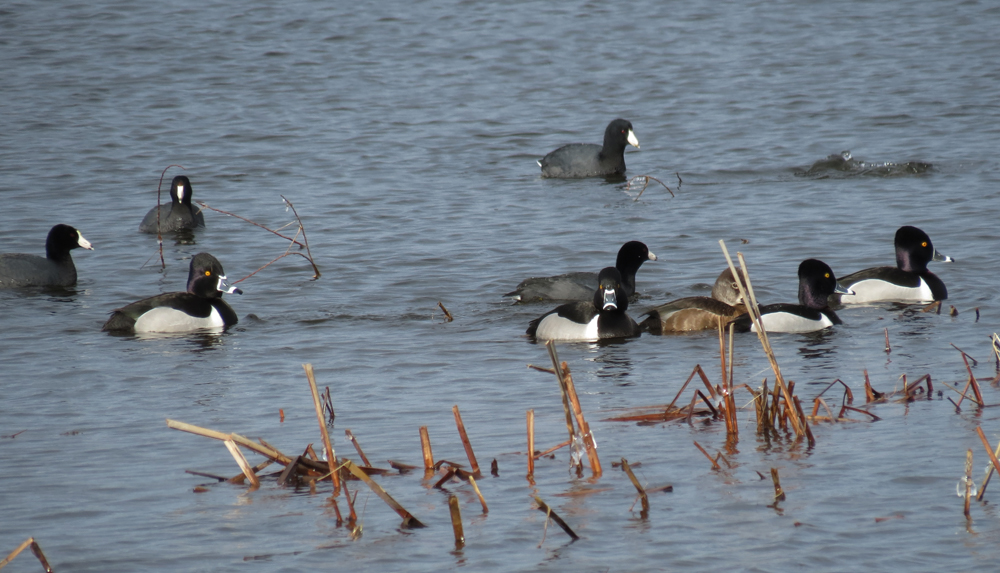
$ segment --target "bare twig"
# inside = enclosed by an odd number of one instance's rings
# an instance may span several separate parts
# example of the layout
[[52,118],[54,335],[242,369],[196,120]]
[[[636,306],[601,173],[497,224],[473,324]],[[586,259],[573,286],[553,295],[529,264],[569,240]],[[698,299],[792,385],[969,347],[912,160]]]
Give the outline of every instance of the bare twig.
[[[631,178],[626,184],[625,190],[631,190],[633,182],[640,178],[643,179],[643,187],[633,201],[637,201],[648,186],[650,180],[655,181],[661,185],[670,193],[672,197],[675,197],[673,191],[665,184],[660,180],[654,177],[647,175],[638,175]],[[678,179],[680,183],[680,178],[678,174]]]

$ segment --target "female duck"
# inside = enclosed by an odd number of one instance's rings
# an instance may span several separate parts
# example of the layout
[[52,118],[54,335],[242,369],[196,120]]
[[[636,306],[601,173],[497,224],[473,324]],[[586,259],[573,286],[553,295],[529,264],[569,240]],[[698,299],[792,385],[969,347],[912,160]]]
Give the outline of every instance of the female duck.
[[624,292],[619,272],[614,267],[608,267],[599,272],[598,289],[594,294],[592,302],[573,302],[562,305],[530,323],[526,333],[535,339],[573,341],[594,341],[602,339],[631,337],[639,336],[641,332],[635,321],[626,314],[628,299]]
[[919,302],[929,302],[947,299],[947,290],[942,280],[926,269],[929,261],[952,262],[952,258],[943,255],[934,248],[928,235],[920,229],[912,226],[902,226],[897,231],[894,239],[897,267],[886,266],[869,268],[844,277],[839,281],[846,287],[853,291],[854,295],[833,296],[832,302],[857,303],[880,301]]
[[115,310],[110,318],[103,326],[102,331],[115,331],[131,333],[148,332],[188,332],[205,329],[221,329],[238,323],[238,317],[231,307],[221,298],[224,293],[243,294],[240,289],[228,285],[221,263],[213,256],[207,253],[196,254],[191,262],[186,292],[166,293],[141,300]]
[[78,247],[93,251],[91,243],[85,239],[77,229],[65,224],[54,225],[48,234],[46,242],[46,257],[28,254],[0,254],[0,287],[21,287],[44,286],[67,287],[77,284],[77,272],[70,251]]
[[[556,300],[565,301],[587,301],[591,300],[598,285],[598,274],[591,272],[574,272],[550,277],[534,277],[522,281],[515,290],[504,295],[513,297],[520,302],[536,302]],[[625,295],[628,299],[635,294],[635,276],[642,264],[648,260],[656,262],[657,258],[644,243],[637,241],[629,241],[620,248],[617,256],[615,268],[619,271]]]
[[703,330],[717,328],[720,322],[725,324],[746,311],[737,283],[730,269],[728,268],[719,275],[714,284],[711,297],[698,296],[682,298],[656,307],[646,313],[647,318],[640,323],[642,330],[655,334]]
[[[828,305],[828,297],[835,293],[852,293],[839,285],[831,268],[820,260],[808,259],[801,263],[798,270],[799,283],[798,304],[780,304],[764,305],[759,308],[764,329],[769,332],[811,332],[824,329],[836,324],[842,324],[841,320]],[[748,314],[744,314],[732,321],[737,332],[757,331]]]
[[577,143],[563,146],[551,152],[537,162],[541,169],[543,177],[564,178],[609,177],[622,177],[626,170],[624,159],[624,150],[629,143],[638,149],[639,145],[631,123],[624,119],[614,119],[606,128],[603,145]]
[[[173,232],[184,229],[192,229],[205,226],[203,213],[192,206],[192,190],[190,180],[185,176],[175,176],[172,181],[170,190],[171,204],[154,207],[147,213],[139,227],[140,232],[156,234],[159,229],[159,233]],[[159,227],[156,225],[159,217]]]

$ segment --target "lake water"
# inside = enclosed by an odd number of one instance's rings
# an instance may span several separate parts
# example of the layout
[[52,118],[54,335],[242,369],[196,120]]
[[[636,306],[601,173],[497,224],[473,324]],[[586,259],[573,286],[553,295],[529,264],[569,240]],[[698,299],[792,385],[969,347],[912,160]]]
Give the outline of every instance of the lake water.
[[[536,570],[971,570],[996,566],[1000,526],[996,503],[974,504],[970,524],[954,491],[971,447],[978,485],[987,462],[976,426],[995,444],[1000,437],[999,411],[949,403],[968,376],[955,344],[978,360],[977,377],[995,375],[990,336],[999,329],[996,220],[1000,210],[1000,55],[996,42],[1000,8],[989,2],[716,3],[382,2],[375,6],[294,1],[275,4],[210,2],[6,3],[0,10],[0,252],[42,252],[47,229],[61,221],[78,227],[96,250],[74,253],[81,281],[69,291],[0,291],[0,556],[33,535],[58,571]],[[928,401],[876,405],[877,423],[815,424],[816,446],[755,438],[752,407],[741,412],[742,432],[725,471],[714,471],[692,441],[713,452],[726,448],[723,425],[677,422],[650,426],[604,421],[622,410],[669,402],[697,363],[719,382],[716,334],[641,338],[611,345],[561,344],[600,447],[606,474],[596,481],[570,473],[565,449],[538,463],[534,486],[525,480],[525,411],[535,409],[538,449],[557,445],[566,435],[555,377],[525,367],[548,364],[547,351],[522,336],[528,322],[551,306],[510,304],[502,295],[525,277],[608,266],[622,242],[642,239],[660,259],[641,268],[633,314],[671,298],[703,293],[726,264],[717,242],[744,253],[762,302],[795,301],[797,263],[819,257],[841,275],[893,261],[892,236],[903,223],[922,227],[955,263],[932,266],[950,290],[941,315],[885,303],[842,310],[843,326],[813,335],[771,335],[777,358],[808,411],[821,389],[839,377],[863,403],[863,369],[884,393],[927,373],[943,394]],[[356,457],[342,430],[350,428],[378,467],[389,458],[420,465],[419,426],[428,426],[436,459],[465,460],[450,408],[458,404],[481,465],[498,462],[499,476],[479,480],[491,512],[484,516],[468,483],[435,488],[414,473],[378,481],[428,528],[408,531],[381,501],[355,481],[363,535],[336,526],[324,483],[315,495],[266,482],[257,491],[212,482],[185,469],[234,476],[239,470],[221,443],[166,428],[166,417],[265,440],[292,456],[321,441],[302,363],[313,363],[321,388],[329,385],[337,415],[333,436],[339,454]],[[227,296],[241,323],[223,335],[120,337],[99,332],[110,310],[139,298],[183,288],[191,255],[205,250],[219,257],[231,280],[244,277],[285,252],[281,238],[212,210],[192,243],[166,240],[161,271],[155,238],[136,232],[165,167],[193,182],[194,198],[276,229],[294,220],[280,196],[296,205],[322,276],[315,281],[304,258],[286,257],[239,284],[246,294]],[[677,197],[652,184],[642,195],[603,180],[542,180],[534,160],[566,142],[597,142],[614,117],[631,119],[642,148],[627,153],[628,174],[661,178]],[[754,334],[736,337],[736,382],[754,387],[772,374]],[[640,517],[631,482],[610,464],[625,456],[648,486],[673,484],[673,492],[653,494],[649,518]],[[848,149],[871,169],[802,174],[813,162]],[[448,491],[461,499],[467,544],[456,551],[448,517]],[[571,543],[533,506],[537,493],[582,536]],[[773,507],[771,467],[778,468],[788,499]],[[34,557],[24,552],[6,570],[36,571]],[[898,167],[910,161],[933,164],[921,174]],[[986,385],[985,402],[1000,403],[1000,392]],[[438,301],[456,317],[445,323]]]

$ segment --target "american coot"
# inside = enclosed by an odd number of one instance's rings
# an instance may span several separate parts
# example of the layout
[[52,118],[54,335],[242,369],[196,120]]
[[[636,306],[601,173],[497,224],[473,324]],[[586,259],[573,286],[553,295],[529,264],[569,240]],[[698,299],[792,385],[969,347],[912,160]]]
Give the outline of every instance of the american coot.
[[631,123],[624,119],[614,119],[606,128],[603,145],[577,143],[563,146],[551,152],[537,162],[541,169],[543,177],[566,178],[602,177],[623,176],[626,170],[624,159],[624,150],[628,143],[639,149],[639,145]]
[[159,214],[159,229],[161,233],[178,231],[184,229],[192,229],[205,226],[204,217],[202,211],[192,206],[192,186],[187,176],[175,176],[172,181],[170,191],[171,203],[154,207],[145,216],[139,227],[140,232],[156,234],[158,230],[157,223],[157,217]]
[[224,293],[242,294],[241,290],[227,284],[222,265],[215,257],[207,253],[199,253],[191,260],[186,292],[165,293],[138,301],[113,311],[112,315],[102,327],[102,331],[135,332],[187,332],[204,329],[220,329],[236,324],[239,319],[231,307],[221,298]]
[[[840,286],[831,268],[820,260],[808,259],[801,263],[798,270],[799,283],[798,304],[780,304],[764,305],[759,308],[764,329],[770,332],[812,332],[842,323],[836,313],[828,307],[828,296],[834,293],[851,293]],[[748,314],[744,314],[734,320],[735,330],[740,332],[757,331]]]
[[898,229],[894,238],[897,266],[874,267],[856,272],[840,279],[840,283],[853,291],[855,295],[833,295],[830,302],[855,303],[879,301],[924,302],[943,300],[947,298],[947,289],[942,280],[933,273],[927,270],[927,265],[930,261],[951,262],[951,258],[943,255],[934,248],[928,235],[920,229],[912,226],[903,226]]
[[[551,277],[534,277],[522,281],[515,290],[504,295],[513,297],[520,302],[565,301],[589,301],[598,287],[598,274],[593,272],[575,272]],[[637,241],[629,241],[619,249],[615,267],[620,273],[625,296],[632,297],[635,293],[635,275],[643,263],[648,260],[656,262],[657,258],[644,243]]]
[[747,311],[731,271],[728,267],[719,275],[714,284],[711,297],[697,296],[683,298],[655,307],[646,313],[648,317],[639,324],[644,331],[656,334],[701,330],[717,328],[721,318],[724,325],[731,319]]
[[579,301],[562,305],[530,322],[526,333],[535,339],[573,341],[595,341],[601,339],[634,337],[640,335],[641,331],[635,321],[626,314],[628,299],[624,292],[620,274],[614,267],[606,267],[599,274],[599,287],[590,302]]
[[0,254],[0,287],[58,286],[62,287],[75,285],[77,281],[77,272],[70,251],[78,247],[93,250],[91,243],[85,239],[79,231],[71,226],[63,224],[53,226],[48,234],[46,242],[46,258],[28,254]]

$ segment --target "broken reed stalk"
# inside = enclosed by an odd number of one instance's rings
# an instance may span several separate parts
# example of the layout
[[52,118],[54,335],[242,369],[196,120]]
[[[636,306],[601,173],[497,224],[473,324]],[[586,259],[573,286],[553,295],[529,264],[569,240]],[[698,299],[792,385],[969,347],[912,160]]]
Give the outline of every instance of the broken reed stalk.
[[456,548],[461,548],[465,544],[464,532],[461,517],[459,501],[456,495],[449,495],[449,505],[451,518],[454,534]]
[[714,470],[721,470],[721,466],[717,462],[697,441],[693,441],[694,445],[709,459],[712,464]]
[[435,465],[432,453],[431,445],[429,437],[427,426],[421,426],[419,430],[421,442],[423,458],[426,471],[431,472],[435,470]]
[[[573,418],[570,407],[565,385],[565,380],[562,372],[553,340],[548,340],[545,344],[549,354],[560,389],[563,404],[570,444],[574,442],[576,435],[573,423]],[[572,456],[570,458],[572,464]]]
[[379,484],[375,482],[360,468],[355,464],[349,460],[345,460],[341,466],[346,469],[359,479],[369,486],[371,490],[396,512],[403,520],[403,527],[420,528],[425,526],[415,517],[407,511],[386,492]]
[[279,451],[256,443],[243,436],[234,433],[228,434],[174,420],[168,419],[166,421],[169,428],[187,432],[223,441],[230,439],[236,443],[241,445],[257,453],[284,465],[290,464],[293,460]]
[[445,316],[446,322],[452,322],[454,319],[453,315],[447,310],[440,300],[438,303],[437,303],[439,307],[443,312]]
[[259,478],[256,475],[234,441],[230,439],[228,439],[223,442],[243,472],[247,480],[250,480],[252,488],[259,488],[260,484]]
[[528,453],[527,459],[528,471],[526,476],[529,481],[533,479],[534,467],[534,409],[528,409],[526,415],[527,431]]
[[352,433],[350,429],[345,429],[345,434],[347,438],[354,446],[361,459],[365,466],[371,467],[372,465],[367,458],[358,442],[355,437]]
[[991,448],[989,443],[980,426],[976,426],[976,430],[983,444],[991,463],[984,479],[982,487],[977,496],[977,501],[981,501],[986,489],[987,484],[994,469],[1000,466],[1000,462],[997,457],[1000,452],[1000,444],[999,442],[995,453]]
[[626,458],[622,457],[621,460],[622,469],[627,475],[633,485],[637,490],[641,500],[642,510],[641,516],[644,518],[648,517],[649,510],[650,508],[647,493],[635,476]]
[[574,541],[579,539],[579,537],[559,515],[553,510],[538,496],[532,496],[538,506],[538,509],[543,512],[564,530]]
[[483,508],[483,513],[485,514],[489,513],[489,509],[485,500],[484,496],[483,496],[473,475],[469,474],[467,477],[469,482],[472,486],[480,501]]
[[316,383],[312,363],[305,363],[303,366],[311,391],[322,438],[327,454],[327,461],[331,474],[331,478],[334,485],[333,497],[337,497],[340,487],[340,481],[337,469],[337,461],[335,451],[330,440],[323,411],[322,405]]
[[780,501],[784,501],[786,497],[781,486],[777,468],[771,468],[770,471],[775,491],[775,495],[774,498],[775,502]]
[[52,569],[40,547],[33,537],[30,537],[10,553],[0,562],[0,570],[4,567],[20,554],[25,549],[30,547],[31,551],[39,561],[47,573],[52,573]]
[[453,412],[460,437],[471,465],[472,474],[480,476],[481,472],[469,439],[457,405],[453,406],[453,407]]
[[[978,404],[981,408],[985,404],[978,382],[975,377],[968,362],[969,356],[963,351],[953,344],[952,344],[961,354],[969,375],[969,383],[972,387],[974,393]],[[972,362],[976,362],[974,358]]]
[[965,487],[964,514],[969,521],[971,521],[970,508],[972,483],[971,474],[972,476],[973,458],[973,453],[972,449],[968,449],[965,467]]
[[[723,240],[719,240],[719,243],[745,303],[748,301],[747,310],[755,327],[765,353],[775,374],[775,381],[776,387],[780,388],[793,429],[797,437],[802,437],[806,436],[806,431],[795,407],[790,393],[781,374],[780,370],[769,341],[767,334],[762,325],[759,309],[753,291],[748,269],[742,253],[738,252],[737,256],[740,262],[743,274],[738,273]],[[746,285],[742,284],[745,279]]]
[[568,364],[562,361],[561,365],[564,378],[564,385],[572,407],[576,423],[584,443],[591,468],[593,477],[600,477],[603,472],[596,450],[597,446],[591,430],[585,419]]
[[[731,436],[733,440],[738,440],[738,418],[736,414],[736,409],[733,384],[731,373],[727,372],[727,368],[725,344],[725,331],[722,317],[718,318],[718,328],[722,377],[722,402],[723,416],[727,430],[727,435]],[[733,326],[730,325],[729,333],[730,359],[730,366],[731,366],[733,335]]]

